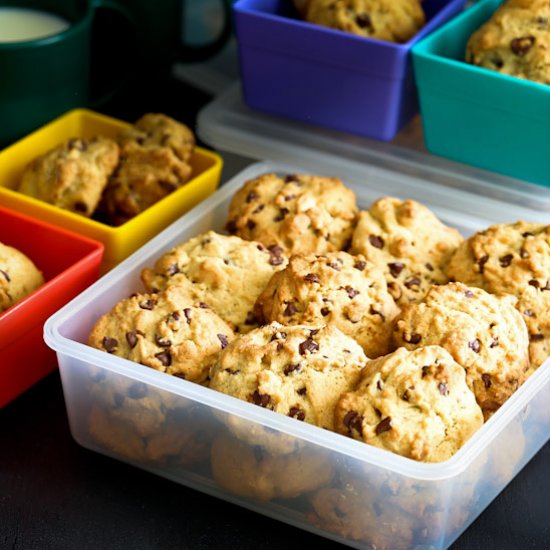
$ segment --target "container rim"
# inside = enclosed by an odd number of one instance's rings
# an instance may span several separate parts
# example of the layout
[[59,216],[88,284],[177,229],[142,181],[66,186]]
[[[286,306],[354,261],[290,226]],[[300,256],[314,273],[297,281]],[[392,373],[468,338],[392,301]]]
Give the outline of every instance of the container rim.
[[550,378],[550,360],[546,361],[466,443],[453,457],[446,461],[438,463],[422,463],[366,444],[333,432],[295,420],[221,393],[109,354],[63,336],[60,330],[62,325],[93,301],[102,290],[115,285],[130,272],[136,270],[143,261],[150,261],[162,246],[167,244],[173,237],[175,232],[191,226],[205,214],[231,196],[247,180],[267,172],[300,173],[300,167],[268,162],[253,163],[236,175],[205,201],[174,222],[150,241],[49,318],[44,325],[44,341],[55,351],[87,363],[91,363],[114,373],[132,378],[168,392],[187,398],[216,409],[265,426],[330,450],[340,452],[369,464],[418,480],[442,480],[454,477],[464,471],[546,384]]

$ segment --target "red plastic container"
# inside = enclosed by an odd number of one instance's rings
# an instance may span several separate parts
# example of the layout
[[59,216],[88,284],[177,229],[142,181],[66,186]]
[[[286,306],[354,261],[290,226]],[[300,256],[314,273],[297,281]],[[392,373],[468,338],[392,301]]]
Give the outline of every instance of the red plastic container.
[[46,282],[33,293],[4,312],[0,314],[0,408],[5,405],[56,368],[57,364],[55,354],[43,341],[43,324],[49,316],[97,279],[103,255],[103,245],[98,242],[4,208],[0,207],[0,242],[16,248],[28,256],[42,272]]

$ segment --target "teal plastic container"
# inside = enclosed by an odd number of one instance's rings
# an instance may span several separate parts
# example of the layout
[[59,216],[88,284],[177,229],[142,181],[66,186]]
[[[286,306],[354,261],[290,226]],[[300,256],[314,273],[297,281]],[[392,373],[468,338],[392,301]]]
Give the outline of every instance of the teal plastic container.
[[487,21],[503,0],[483,0],[467,10],[415,45],[412,50],[413,62],[423,123],[426,148],[432,153],[458,161],[538,184],[550,187],[550,86],[536,83],[471,65],[465,62],[466,45],[471,34]]

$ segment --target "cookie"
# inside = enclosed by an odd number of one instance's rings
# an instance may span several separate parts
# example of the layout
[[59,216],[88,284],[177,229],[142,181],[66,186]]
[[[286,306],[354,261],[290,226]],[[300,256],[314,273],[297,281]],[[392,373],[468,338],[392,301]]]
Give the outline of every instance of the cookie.
[[545,84],[550,84],[550,4],[545,0],[508,0],[497,9],[488,21],[472,34],[466,46],[466,61],[472,64],[505,74]]
[[[277,323],[271,323],[239,337],[229,344],[217,358],[210,371],[210,388],[238,398],[289,417],[331,430],[334,426],[334,406],[340,395],[354,387],[367,360],[360,346],[351,338],[345,335],[334,326],[284,326]],[[240,438],[253,444],[268,445],[261,434],[256,434],[248,422],[241,423],[237,417],[227,417],[227,421],[231,430]],[[277,452],[283,445],[276,445]],[[258,425],[258,431],[263,432],[262,428]]]
[[361,255],[353,256],[344,252],[334,252],[324,255],[292,256],[287,267],[273,276],[266,288],[258,298],[255,308],[257,317],[264,322],[275,321],[286,325],[301,324],[333,324],[345,334],[352,337],[361,345],[367,356],[371,358],[386,354],[390,351],[392,321],[399,311],[392,297],[388,292],[386,282],[382,273]]
[[465,371],[446,350],[438,346],[427,346],[410,351],[402,347],[390,354],[370,361],[365,368],[356,389],[343,394],[336,405],[335,414],[335,427],[338,432],[377,447],[423,462],[441,462],[453,456],[469,438],[483,423],[483,415],[474,395],[467,385]]
[[330,455],[319,448],[306,448],[290,454],[271,454],[259,445],[249,445],[234,437],[222,433],[214,441],[211,451],[212,474],[215,481],[224,489],[237,495],[261,501],[267,501],[276,498],[293,498],[317,489],[330,482],[333,475],[333,468]]
[[494,296],[481,289],[456,283],[432,287],[422,301],[405,306],[395,322],[393,334],[395,346],[403,346],[410,350],[423,346],[436,345],[443,346],[466,371],[466,379],[485,415],[489,415],[500,407],[525,380],[529,367],[528,336],[525,324],[515,307],[516,300],[511,296]]
[[24,253],[13,247],[0,243],[0,313],[1,313],[23,299],[39,287],[45,283],[44,278],[42,274],[35,265]]
[[101,137],[96,137],[89,140],[76,138],[67,141],[33,160],[27,167],[22,176],[18,191],[25,194],[78,214],[89,217],[94,213],[110,177],[119,161],[119,146],[112,140]]
[[521,314],[527,327],[529,342],[529,356],[532,369],[537,369],[550,355],[550,292],[540,288],[529,285],[519,297],[516,307]]
[[228,345],[234,336],[232,329],[207,306],[192,300],[182,287],[170,287],[158,294],[137,294],[116,304],[112,310],[97,321],[89,335],[89,344],[94,347],[169,374],[195,382],[201,383],[206,380],[211,362],[216,354]]
[[121,150],[120,162],[104,191],[99,207],[100,213],[111,225],[120,225],[131,219],[184,185],[191,178],[192,170],[190,165],[177,157],[173,150],[168,147],[144,147],[134,144],[130,146],[124,146]]
[[469,286],[476,286],[495,294],[508,293],[519,297],[528,286],[550,291],[550,226],[522,221],[511,224],[497,224],[474,234],[460,245],[449,262],[446,271],[448,276]]
[[196,142],[194,134],[191,129],[184,124],[164,114],[154,113],[147,113],[140,118],[132,127],[121,133],[118,139],[123,149],[127,150],[135,146],[142,148],[152,148],[165,147],[171,150],[178,159],[187,163],[191,160],[194,150]]
[[204,418],[204,413],[190,406],[178,407],[180,403],[172,399],[170,394],[153,388],[140,382],[130,381],[114,375],[98,381],[90,386],[89,391],[94,403],[89,414],[89,431],[95,442],[110,452],[130,460],[152,462],[175,463],[181,466],[190,466],[197,463],[208,463],[210,446],[211,426]]
[[189,289],[198,300],[209,305],[223,319],[234,327],[238,332],[245,333],[258,325],[253,312],[255,300],[265,287],[274,273],[285,267],[287,260],[279,249],[268,249],[259,243],[244,240],[234,236],[227,236],[209,231],[175,247],[160,258],[152,269],[147,268],[142,271],[142,280],[149,291],[163,290],[170,285],[178,285]]
[[411,38],[424,26],[426,18],[419,0],[310,0],[305,9],[305,21],[363,36],[391,42],[402,43],[407,41]]
[[234,196],[230,204],[226,226],[227,231],[244,239],[258,241],[272,249],[279,247],[288,254],[320,254],[343,249],[349,244],[356,218],[357,210],[355,194],[343,184],[340,179],[305,174],[285,175],[265,174],[247,182]]
[[421,299],[433,284],[445,284],[448,280],[443,268],[463,239],[458,231],[443,224],[428,208],[413,200],[402,200],[391,197],[384,197],[375,202],[368,211],[361,211],[353,237],[351,252],[355,254],[362,254],[384,272],[390,292],[398,304],[402,305]]

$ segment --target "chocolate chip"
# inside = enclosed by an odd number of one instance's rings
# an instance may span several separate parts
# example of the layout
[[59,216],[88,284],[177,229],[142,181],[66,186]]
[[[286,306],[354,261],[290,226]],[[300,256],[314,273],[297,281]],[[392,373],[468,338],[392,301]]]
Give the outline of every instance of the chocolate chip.
[[128,396],[133,399],[141,399],[148,395],[148,386],[143,383],[139,382],[131,385],[128,389]]
[[88,209],[87,205],[84,202],[78,201],[73,204],[74,208],[77,212],[86,213],[87,213]]
[[530,334],[529,337],[530,341],[539,341],[544,340],[545,337],[544,334],[539,333],[537,334]]
[[383,248],[384,244],[384,240],[379,236],[373,235],[369,235],[368,239],[371,245],[376,248],[381,249]]
[[316,335],[319,331],[321,329],[311,329],[310,331],[310,335],[312,336]]
[[421,279],[415,276],[412,276],[405,281],[404,284],[408,289],[412,289],[414,287],[419,287],[421,284]]
[[438,386],[439,393],[443,396],[447,396],[449,393],[447,386],[444,382],[440,382]]
[[500,257],[499,260],[501,267],[505,268],[506,267],[510,266],[511,263],[513,259],[513,255],[511,254],[507,254],[507,255]]
[[527,54],[532,47],[535,42],[535,37],[531,36],[525,36],[512,39],[510,43],[510,49],[514,54],[522,57]]
[[367,263],[364,261],[356,261],[354,264],[354,268],[359,270],[360,271],[364,271],[365,267],[366,269]]
[[284,201],[287,202],[297,197],[296,196],[295,194],[289,194],[284,196]]
[[259,197],[258,193],[254,191],[250,191],[252,192],[249,192],[246,198],[246,202],[249,203],[253,201],[258,199]]
[[247,228],[252,231],[256,226],[256,222],[252,221],[254,220],[249,219],[246,224]]
[[530,309],[525,309],[527,310],[524,310],[523,314],[528,317],[533,317],[535,316],[534,312]]
[[286,339],[287,335],[287,333],[282,331],[276,331],[272,336],[270,340],[270,342],[275,341],[279,339]]
[[287,306],[283,312],[283,315],[286,316],[291,316],[297,313],[297,310],[295,305],[291,302],[292,303],[288,303]]
[[285,368],[283,372],[287,376],[293,372],[296,371],[300,371],[301,369],[301,365],[298,363],[294,363],[296,364],[290,364]]
[[277,352],[281,352],[284,348],[284,345],[280,342],[278,342],[276,348]]
[[326,307],[322,307],[320,311],[322,315],[322,316],[326,316],[330,314],[330,309]]
[[343,422],[350,432],[354,429],[362,436],[363,429],[362,424],[363,420],[363,416],[356,411],[352,410],[347,412],[343,419]]
[[392,421],[391,417],[389,416],[385,418],[375,427],[375,432],[377,436],[392,429],[391,421]]
[[390,270],[391,275],[395,278],[397,278],[405,267],[404,263],[398,262],[392,262],[394,263],[389,263],[387,264]]
[[265,408],[269,404],[271,400],[271,396],[267,394],[260,394],[256,389],[251,396],[252,397],[252,401],[257,405]]
[[230,220],[226,223],[225,228],[230,234],[235,234],[237,231],[237,225],[235,221],[236,220]]
[[156,344],[160,347],[171,347],[172,343],[171,341],[166,338],[156,335],[155,338]]
[[162,189],[168,193],[169,193],[173,192],[177,187],[176,185],[168,181],[163,180],[159,180],[159,184]]
[[86,151],[88,147],[88,146],[87,142],[81,139],[77,138],[74,138],[69,140],[68,145],[69,149],[76,149],[82,151]]
[[342,519],[346,517],[347,515],[347,513],[343,511],[339,508],[336,505],[333,510],[334,510],[334,514],[339,518]]
[[139,303],[139,307],[142,309],[148,310],[152,310],[156,304],[156,303],[154,300],[148,299]]
[[425,266],[430,272],[434,271],[434,268],[432,264],[428,262],[428,263],[425,264]]
[[529,258],[529,254],[526,250],[522,248],[520,251],[520,257],[523,259]]
[[465,292],[464,290],[464,295],[468,298],[472,298],[474,295],[474,293],[470,290],[466,290]]
[[499,341],[498,337],[494,337],[489,347],[492,348],[498,346],[499,342]]
[[171,365],[172,361],[172,357],[169,351],[165,350],[154,355],[161,362],[163,366],[167,367]]
[[305,420],[305,412],[301,409],[298,407],[291,407],[289,411],[288,416],[292,418],[295,418],[301,421]]
[[228,340],[226,335],[222,334],[217,334],[217,336],[221,344],[221,349],[225,349],[228,344]]
[[192,319],[192,309],[190,308],[185,308],[183,311],[184,314],[187,321],[187,324],[190,324]]
[[302,396],[306,395],[307,391],[308,390],[304,387],[297,390],[297,393]]
[[522,232],[522,237],[526,238],[528,237],[532,237],[535,235],[531,232],[526,231],[528,232]]
[[283,256],[282,258],[283,250],[281,246],[275,244],[267,247],[270,254],[270,259],[269,261],[270,265],[276,266],[282,264],[284,260]]
[[340,271],[341,269],[341,265],[335,262],[328,262],[326,265],[337,271]]
[[372,22],[370,16],[366,13],[360,13],[362,14],[357,14],[355,18],[355,21],[358,27],[364,29],[372,29]]
[[225,373],[226,372],[231,375],[235,375],[239,373],[241,371],[238,369],[233,369],[227,368],[229,369],[225,369]]
[[422,373],[421,377],[423,378],[429,374],[430,370],[430,366],[423,366],[422,369]]
[[290,211],[286,208],[281,208],[279,211],[278,215],[275,217],[273,221],[278,222],[282,221],[289,212]]
[[490,388],[492,383],[490,374],[484,373],[483,373],[481,377],[483,382],[486,389]]
[[360,292],[353,288],[349,286],[346,286],[345,289],[350,299],[351,300],[359,294],[360,294]]
[[421,341],[422,337],[420,334],[416,333],[411,333],[408,339],[407,340],[406,333],[403,333],[403,340],[408,343],[414,344],[418,344]]
[[480,274],[484,273],[484,265],[488,262],[489,258],[489,256],[487,255],[485,255],[476,260],[479,267],[479,272]]
[[117,393],[114,394],[113,399],[115,407],[115,408],[119,408],[123,405],[125,398],[123,395],[117,392]]
[[205,309],[209,309],[209,305],[203,302],[200,302],[199,305],[200,308]]
[[317,275],[313,273],[308,273],[308,274],[304,276],[304,280],[305,280],[312,283],[319,283],[319,279]]
[[104,337],[102,341],[102,344],[104,348],[107,352],[112,353],[116,350],[118,346],[118,342],[117,339],[108,337]]
[[536,287],[534,288],[539,288],[540,286],[540,284],[536,279],[532,279],[527,283],[531,286]]
[[385,317],[383,313],[375,309],[371,306],[370,305],[369,313],[372,315],[378,315],[381,317],[382,321],[385,321]]
[[378,381],[377,379],[376,387],[378,391],[381,391],[383,389],[383,385],[380,379]]
[[254,312],[250,311],[249,311],[245,320],[245,324],[248,325],[254,325],[259,324],[259,322]]
[[468,343],[468,347],[474,351],[475,353],[479,353],[481,345],[481,344],[480,340],[476,338],[475,340],[471,341]]
[[288,174],[290,175],[285,176],[284,181],[286,183],[293,183],[300,184],[298,176],[293,174]]
[[169,276],[173,276],[178,273],[180,272],[177,263],[174,263],[170,265],[167,270],[167,275]]
[[135,331],[131,331],[126,333],[125,337],[128,344],[130,348],[134,348],[137,344],[137,334]]
[[2,270],[0,270],[0,273],[3,275],[7,282],[10,282],[11,280],[9,276],[6,271]]
[[307,338],[305,341],[299,344],[299,353],[302,355],[306,355],[307,352],[312,353],[318,351],[319,347],[318,343],[316,342],[311,338]]
[[253,214],[257,214],[261,212],[265,207],[265,204],[259,204],[252,212]]

